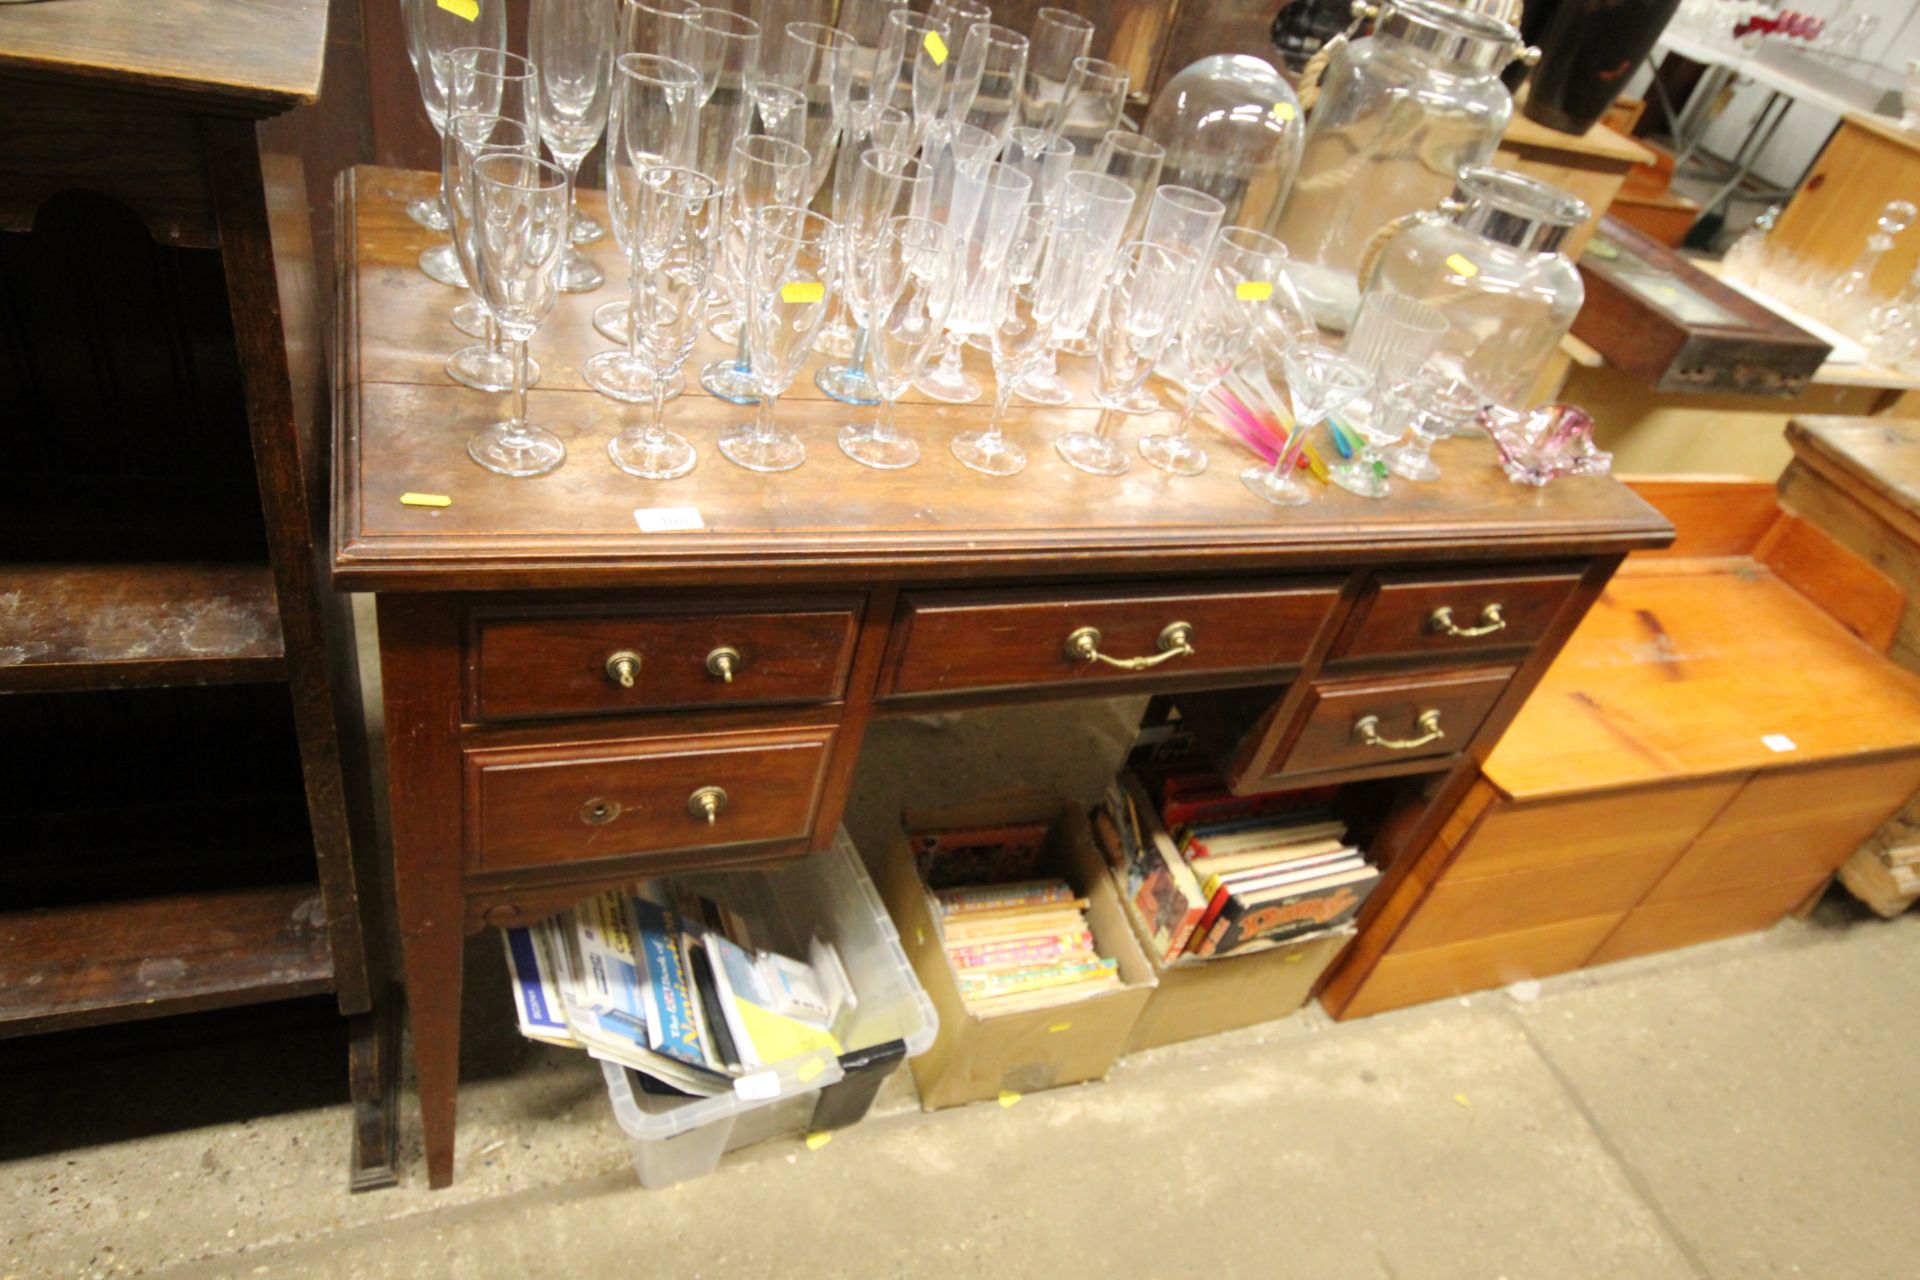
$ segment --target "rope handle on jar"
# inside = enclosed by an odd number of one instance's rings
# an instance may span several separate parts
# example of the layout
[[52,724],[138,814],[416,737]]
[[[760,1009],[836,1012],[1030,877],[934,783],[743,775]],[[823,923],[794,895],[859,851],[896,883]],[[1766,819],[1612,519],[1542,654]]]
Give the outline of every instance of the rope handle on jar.
[[1449,195],[1431,208],[1419,209],[1399,216],[1382,225],[1367,242],[1360,256],[1356,279],[1359,289],[1364,293],[1368,286],[1379,256],[1391,239],[1401,231],[1419,223],[1447,218],[1462,211],[1467,207],[1465,203]]
[[1332,56],[1355,36],[1366,23],[1378,16],[1379,7],[1368,0],[1354,0],[1351,10],[1353,20],[1347,28],[1330,39],[1313,54],[1303,70],[1296,92],[1303,111],[1311,111],[1318,98],[1321,78]]

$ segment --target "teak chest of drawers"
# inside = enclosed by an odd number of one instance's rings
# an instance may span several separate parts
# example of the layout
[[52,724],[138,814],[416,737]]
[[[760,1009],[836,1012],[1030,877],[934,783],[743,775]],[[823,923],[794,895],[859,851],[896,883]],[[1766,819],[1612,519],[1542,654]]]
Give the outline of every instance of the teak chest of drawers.
[[[1042,699],[1146,692],[1182,695],[1208,723],[1236,786],[1250,790],[1299,782],[1404,779],[1372,845],[1390,881],[1459,792],[1624,554],[1669,540],[1668,522],[1624,487],[1602,479],[1527,491],[1507,484],[1483,440],[1449,442],[1439,453],[1448,478],[1375,503],[1333,491],[1303,509],[1274,510],[1240,488],[1236,448],[1214,438],[1215,466],[1200,478],[1170,478],[1142,465],[1116,481],[1074,473],[1051,453],[1050,439],[1093,408],[1014,409],[1008,429],[1033,459],[1022,475],[997,481],[961,469],[945,442],[987,410],[908,403],[900,420],[926,447],[918,466],[890,474],[862,469],[834,449],[829,428],[862,411],[821,398],[804,373],[779,410],[811,450],[800,470],[771,478],[735,468],[712,451],[714,426],[743,411],[695,392],[668,410],[702,455],[686,479],[654,486],[613,470],[603,446],[629,411],[584,388],[576,369],[597,343],[587,318],[602,296],[566,297],[534,346],[546,371],[531,410],[569,444],[567,464],[543,480],[508,481],[472,466],[462,442],[503,406],[443,378],[453,294],[412,270],[428,236],[404,220],[403,201],[431,188],[429,175],[361,168],[344,176],[334,524],[335,585],[378,595],[398,898],[431,1182],[452,1179],[462,945],[469,933],[558,911],[597,889],[684,868],[747,865],[824,848],[839,822],[866,726],[874,716]],[[687,533],[640,534],[636,508],[692,506],[704,527]],[[402,505],[407,491],[447,495],[442,509]],[[721,353],[704,341],[691,365]]]

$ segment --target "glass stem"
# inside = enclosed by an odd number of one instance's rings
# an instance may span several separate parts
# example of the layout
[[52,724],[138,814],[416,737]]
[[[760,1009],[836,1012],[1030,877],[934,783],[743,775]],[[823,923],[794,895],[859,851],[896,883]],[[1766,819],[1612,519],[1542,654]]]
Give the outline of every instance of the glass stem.
[[895,432],[895,403],[893,398],[882,396],[877,409],[873,437],[884,440],[891,440]]
[[1294,426],[1288,432],[1287,439],[1274,463],[1274,476],[1276,480],[1287,481],[1304,448],[1307,428],[1296,419]]
[[497,357],[503,352],[503,339],[498,325],[490,309],[483,306],[485,341],[489,357]]
[[1170,435],[1177,439],[1183,439],[1187,434],[1200,402],[1201,394],[1190,387],[1185,387],[1186,397],[1180,416]]
[[649,426],[646,433],[649,439],[657,441],[664,436],[664,410],[668,379],[657,376],[653,379],[651,390],[651,410]]
[[950,382],[962,376],[961,351],[964,340],[950,329],[945,337],[946,345],[940,368],[941,376]]
[[513,400],[513,410],[510,429],[515,435],[524,435],[527,422],[528,341],[521,340],[514,343]]
[[737,370],[744,373],[751,371],[751,361],[749,343],[749,331],[745,307],[736,305],[736,318],[738,322],[739,332],[737,341],[735,362]]
[[993,410],[985,436],[988,441],[997,446],[1001,439],[1003,416],[1020,381],[1019,377],[1015,375],[1004,379],[996,377]]
[[754,435],[764,441],[775,439],[774,416],[778,395],[762,389],[759,399],[756,412]]
[[1116,412],[1112,407],[1103,403],[1102,407],[1093,432],[1094,436],[1103,438],[1107,435],[1110,424]]
[[643,310],[641,303],[644,287],[639,263],[635,254],[636,260],[630,263],[630,294],[627,333],[627,354],[630,361],[638,363],[640,359],[639,343],[640,323]]
[[860,326],[856,332],[849,367],[863,380],[868,376],[866,372],[866,363],[869,344],[869,329],[865,326]]

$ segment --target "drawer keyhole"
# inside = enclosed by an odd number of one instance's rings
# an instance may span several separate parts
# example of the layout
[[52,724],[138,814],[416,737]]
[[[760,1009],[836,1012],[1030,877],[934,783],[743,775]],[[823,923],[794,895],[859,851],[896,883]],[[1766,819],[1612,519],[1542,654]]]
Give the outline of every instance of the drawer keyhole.
[[622,807],[619,802],[602,797],[595,797],[583,804],[579,814],[581,821],[589,825],[605,825],[612,822],[620,814]]

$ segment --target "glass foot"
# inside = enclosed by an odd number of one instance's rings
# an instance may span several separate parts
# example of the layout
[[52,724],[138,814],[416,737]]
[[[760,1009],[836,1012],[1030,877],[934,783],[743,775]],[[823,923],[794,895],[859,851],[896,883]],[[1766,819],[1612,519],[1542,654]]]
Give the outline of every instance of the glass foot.
[[418,264],[422,272],[438,283],[463,290],[471,287],[464,274],[457,253],[452,244],[444,243],[424,251],[419,256]]
[[703,388],[716,397],[738,404],[758,404],[759,392],[750,370],[734,359],[728,358],[709,363],[700,371],[700,382]]
[[483,339],[487,336],[487,314],[483,305],[476,300],[470,300],[455,307],[450,315],[450,321],[457,330],[471,337]]
[[889,432],[882,432],[872,425],[861,426],[850,425],[840,428],[837,440],[842,451],[862,465],[883,470],[903,469],[912,465],[920,458],[920,446],[912,439]]
[[412,201],[407,208],[407,216],[415,223],[432,231],[444,233],[450,230],[450,224],[440,200],[435,196]]
[[604,337],[618,345],[625,346],[628,340],[628,323],[632,304],[627,299],[602,304],[594,310],[592,317],[593,328]]
[[980,384],[957,365],[950,368],[943,365],[930,370],[913,383],[917,389],[935,399],[950,403],[968,403],[979,399],[983,393]]
[[555,271],[556,288],[565,293],[582,293],[594,291],[605,283],[605,274],[594,262],[569,247],[562,255],[561,261]]
[[601,352],[587,360],[582,368],[582,377],[593,389],[616,400],[629,403],[651,402],[655,378],[650,366],[621,350]]
[[1345,490],[1367,498],[1382,499],[1389,495],[1389,482],[1383,466],[1375,459],[1355,459],[1332,465],[1327,472],[1332,483]]
[[992,476],[1011,476],[1025,468],[1027,461],[1025,452],[996,432],[982,431],[963,433],[953,438],[949,449],[962,464],[975,471]]
[[566,457],[565,445],[552,433],[533,425],[500,422],[472,435],[467,444],[468,455],[480,466],[498,474],[514,477],[530,477],[544,475],[559,467]]
[[712,336],[729,345],[737,345],[740,337],[740,326],[730,309],[717,313],[709,318],[708,331]]
[[665,480],[677,478],[691,472],[697,459],[693,446],[682,436],[665,430],[653,431],[636,427],[615,437],[608,442],[609,457],[615,466],[626,473],[646,479]]
[[757,432],[752,424],[743,423],[736,426],[718,441],[718,449],[729,460],[742,467],[753,471],[771,473],[791,470],[801,465],[805,458],[805,448],[792,433],[776,432],[764,435]]
[[[491,351],[485,343],[476,343],[460,349],[448,357],[445,363],[446,372],[454,381],[474,389],[487,392],[511,391],[513,384],[513,361],[506,351]],[[539,380],[540,370],[537,361],[529,355],[527,361],[528,387],[536,386]]]
[[1015,395],[1028,402],[1045,405],[1065,405],[1072,401],[1072,392],[1055,372],[1037,372],[1023,379],[1015,388]]
[[1149,414],[1162,412],[1164,407],[1155,394],[1143,386],[1117,407],[1120,412],[1131,414]]
[[1139,453],[1155,467],[1172,474],[1184,476],[1198,475],[1207,469],[1208,455],[1183,435],[1155,434],[1142,437],[1138,443]]
[[851,358],[854,348],[855,332],[852,326],[844,320],[835,320],[823,326],[816,335],[813,345],[814,352],[830,357],[843,360]]
[[585,245],[600,241],[606,234],[606,230],[599,221],[585,212],[575,209],[572,215],[569,231],[571,243],[575,245]]
[[1271,466],[1255,463],[1242,469],[1240,478],[1244,486],[1259,498],[1272,504],[1289,506],[1302,505],[1310,501],[1311,495],[1301,483],[1291,475],[1278,475]]
[[1410,481],[1425,482],[1438,479],[1441,473],[1438,467],[1425,452],[1401,446],[1387,451],[1383,456],[1388,468],[1393,474]]
[[1060,436],[1054,441],[1056,450],[1071,466],[1090,474],[1116,476],[1128,470],[1130,462],[1125,453],[1109,438],[1086,431],[1073,431]]
[[817,372],[814,380],[817,387],[827,395],[841,402],[858,405],[876,405],[881,401],[872,382],[861,369],[850,365],[824,367]]
[[1061,340],[1054,344],[1054,349],[1057,353],[1081,357],[1090,357],[1095,353],[1091,333]]

